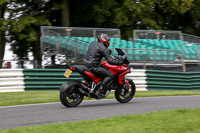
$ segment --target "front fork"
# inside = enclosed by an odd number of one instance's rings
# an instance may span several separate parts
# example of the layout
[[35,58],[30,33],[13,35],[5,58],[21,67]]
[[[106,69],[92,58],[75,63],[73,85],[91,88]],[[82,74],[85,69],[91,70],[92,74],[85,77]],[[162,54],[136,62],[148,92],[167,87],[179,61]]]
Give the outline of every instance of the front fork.
[[126,81],[125,76],[123,79],[125,86],[126,89],[128,90],[127,82]]
[[129,90],[130,89],[129,86],[129,81],[125,79],[125,76],[123,79],[126,89]]
[[122,89],[121,96],[122,94],[122,96],[127,94],[129,91],[129,81],[125,79],[125,76],[123,79],[124,85]]

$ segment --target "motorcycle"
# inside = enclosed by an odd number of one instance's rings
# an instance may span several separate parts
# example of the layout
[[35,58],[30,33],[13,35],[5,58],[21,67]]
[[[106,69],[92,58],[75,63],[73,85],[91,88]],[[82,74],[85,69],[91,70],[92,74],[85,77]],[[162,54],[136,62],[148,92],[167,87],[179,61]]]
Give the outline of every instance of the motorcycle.
[[82,101],[84,97],[85,96],[90,98],[101,99],[105,98],[110,94],[111,90],[115,90],[115,97],[118,102],[122,103],[126,103],[130,101],[134,96],[136,91],[136,88],[134,83],[132,79],[125,78],[125,75],[131,72],[129,66],[130,63],[127,58],[125,54],[122,50],[123,49],[115,48],[118,54],[118,58],[122,58],[124,62],[121,66],[109,64],[107,61],[102,61],[101,66],[107,69],[114,74],[113,80],[109,82],[105,88],[103,88],[103,93],[102,91],[100,96],[96,92],[99,90],[103,77],[97,75],[92,72],[91,71],[87,66],[83,65],[68,65],[68,68],[64,74],[64,76],[68,78],[71,74],[73,72],[78,72],[81,76],[84,79],[81,81],[75,81],[77,80],[67,82],[61,85],[60,90],[60,100],[63,105],[67,107],[75,107],[79,105]]

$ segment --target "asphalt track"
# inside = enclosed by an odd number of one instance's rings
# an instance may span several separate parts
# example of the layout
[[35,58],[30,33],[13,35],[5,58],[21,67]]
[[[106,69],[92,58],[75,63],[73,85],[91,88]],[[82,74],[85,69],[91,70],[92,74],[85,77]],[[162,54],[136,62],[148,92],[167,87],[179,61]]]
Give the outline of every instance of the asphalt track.
[[8,129],[17,127],[28,126],[40,125],[53,123],[64,122],[70,122],[74,121],[89,120],[109,117],[122,115],[133,114],[138,114],[156,111],[163,110],[169,110],[181,108],[195,108],[200,107],[200,96],[170,96],[166,97],[159,97],[139,98],[135,98],[128,103],[123,104],[119,103],[114,99],[108,100],[101,100],[83,101],[78,107],[74,108],[67,108],[60,103],[35,104],[31,105],[12,106],[6,107],[0,107],[0,129]]

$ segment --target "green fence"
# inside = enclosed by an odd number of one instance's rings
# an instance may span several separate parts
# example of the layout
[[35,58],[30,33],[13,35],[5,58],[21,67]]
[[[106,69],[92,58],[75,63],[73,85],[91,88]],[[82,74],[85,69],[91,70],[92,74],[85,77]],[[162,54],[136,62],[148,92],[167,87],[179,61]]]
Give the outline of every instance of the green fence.
[[[151,70],[146,70],[146,80],[147,90],[200,90],[200,72],[196,73],[192,72],[191,73],[187,72],[188,73],[180,72],[159,71]],[[63,76],[65,71],[65,69],[24,69],[23,71],[24,75],[25,89],[26,91],[39,90],[58,90],[63,83],[73,80],[80,80],[82,79],[78,73],[74,72],[71,74],[70,78],[67,78]],[[132,75],[134,76],[135,72],[133,71]],[[135,79],[136,84],[137,84],[137,80]]]
[[24,69],[24,74],[25,80],[24,78],[25,84],[25,89],[26,91],[39,90],[58,90],[63,83],[73,80],[81,80],[80,74],[73,72],[70,77],[71,78],[67,78],[63,76],[65,71],[65,69]]
[[160,71],[148,70],[146,71],[147,77],[147,89],[150,90],[192,90],[200,90],[200,74],[198,71],[197,73],[193,72],[189,73],[191,72],[183,73],[185,72],[178,72]]

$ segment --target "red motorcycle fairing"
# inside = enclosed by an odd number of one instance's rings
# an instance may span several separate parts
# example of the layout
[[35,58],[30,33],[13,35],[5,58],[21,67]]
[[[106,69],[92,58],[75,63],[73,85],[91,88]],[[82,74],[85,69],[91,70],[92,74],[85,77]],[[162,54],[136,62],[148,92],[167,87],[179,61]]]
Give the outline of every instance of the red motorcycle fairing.
[[[119,84],[124,85],[123,79],[126,74],[131,72],[130,71],[128,68],[128,65],[126,64],[121,66],[113,65],[109,64],[107,61],[103,61],[101,64],[102,67],[108,68],[110,72],[111,72],[115,75],[118,73],[121,73],[121,74],[119,76],[118,80]],[[84,71],[84,73],[88,76],[96,83],[97,83],[103,79],[103,77],[98,77],[94,76],[91,72],[87,71]],[[76,71],[76,68],[70,67],[71,70]],[[121,72],[124,72],[122,73]]]
[[109,69],[109,71],[111,71],[114,75],[120,72],[123,72],[127,70],[128,69],[128,65],[127,64],[120,66],[116,65],[112,65],[107,62],[108,61],[103,61],[101,64],[101,66]]
[[[118,80],[119,84],[124,85],[124,84],[123,80],[125,75],[128,73],[130,73],[130,70],[129,69],[127,70],[121,74],[119,76]],[[126,82],[127,82],[127,81],[126,80]]]
[[[104,68],[109,68],[109,72],[110,70],[114,75],[120,72],[124,72],[123,73],[119,75],[118,79],[118,83],[122,85],[124,85],[124,84],[123,80],[125,75],[128,73],[130,73],[130,70],[128,68],[128,64],[125,64],[121,66],[114,65],[110,65],[107,61],[103,61],[101,64],[101,66],[106,67]],[[128,88],[129,88],[129,82],[126,80]]]
[[85,71],[83,72],[90,77],[95,83],[97,83],[101,80],[102,80],[103,77],[95,77],[92,73]]
[[76,69],[72,67],[70,67],[71,70],[76,71]]
[[[96,77],[96,76],[92,74],[90,70],[89,71],[87,67],[86,69],[86,66],[83,67],[82,65],[81,69],[84,70],[82,72],[88,76],[96,83],[97,83],[101,80],[102,80],[103,77]],[[73,66],[69,68],[73,71],[77,71],[78,70],[76,65],[74,68]],[[80,64],[80,66],[81,66],[81,65]],[[79,70],[80,70],[80,69],[79,68]]]

